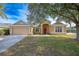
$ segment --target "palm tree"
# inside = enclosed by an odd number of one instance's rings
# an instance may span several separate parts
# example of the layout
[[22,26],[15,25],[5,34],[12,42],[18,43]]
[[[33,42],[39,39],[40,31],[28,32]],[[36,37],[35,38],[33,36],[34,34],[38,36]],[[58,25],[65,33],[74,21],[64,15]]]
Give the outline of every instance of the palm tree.
[[6,4],[0,4],[0,15],[2,18],[6,18],[7,19],[8,18],[6,14],[5,13],[6,8],[5,7]]

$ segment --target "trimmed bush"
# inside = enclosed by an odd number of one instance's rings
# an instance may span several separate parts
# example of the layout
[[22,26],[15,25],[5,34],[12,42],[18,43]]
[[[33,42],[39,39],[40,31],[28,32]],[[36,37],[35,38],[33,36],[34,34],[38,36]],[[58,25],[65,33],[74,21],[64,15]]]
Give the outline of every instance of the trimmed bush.
[[4,34],[5,35],[9,35],[10,33],[9,34],[9,29],[5,28],[4,30],[3,28]]

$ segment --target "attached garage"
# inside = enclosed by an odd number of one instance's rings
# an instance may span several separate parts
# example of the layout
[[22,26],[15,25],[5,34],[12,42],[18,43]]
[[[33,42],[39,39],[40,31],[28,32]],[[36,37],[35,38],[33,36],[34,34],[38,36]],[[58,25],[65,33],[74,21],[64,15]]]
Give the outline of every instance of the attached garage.
[[31,27],[29,26],[21,26],[17,25],[19,26],[12,26],[11,31],[12,29],[12,33],[10,34],[15,35],[24,35],[31,34]]
[[24,24],[22,21],[20,22],[19,22],[16,24],[10,26],[10,34],[13,35],[28,35],[32,34],[32,30],[31,32],[32,27],[29,25]]

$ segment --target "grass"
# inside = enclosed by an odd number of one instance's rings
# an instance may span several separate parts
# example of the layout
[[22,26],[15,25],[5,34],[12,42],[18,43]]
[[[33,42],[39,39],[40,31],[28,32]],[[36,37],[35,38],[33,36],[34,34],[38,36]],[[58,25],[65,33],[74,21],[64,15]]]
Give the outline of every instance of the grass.
[[36,36],[29,36],[27,37],[23,40],[19,42],[10,48],[6,51],[0,54],[2,56],[78,56],[79,54],[79,41],[74,40],[74,36],[72,35],[51,35],[47,36],[40,36],[42,37],[38,36],[34,37]]

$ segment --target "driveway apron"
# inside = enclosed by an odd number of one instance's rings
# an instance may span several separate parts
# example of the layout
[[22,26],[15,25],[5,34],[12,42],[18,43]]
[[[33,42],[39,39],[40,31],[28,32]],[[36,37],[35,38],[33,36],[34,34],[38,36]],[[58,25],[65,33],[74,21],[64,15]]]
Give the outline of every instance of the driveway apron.
[[14,45],[18,42],[25,38],[25,36],[21,35],[17,35],[13,36],[8,36],[6,37],[2,40],[0,40],[0,53],[4,52],[5,51],[9,48]]

